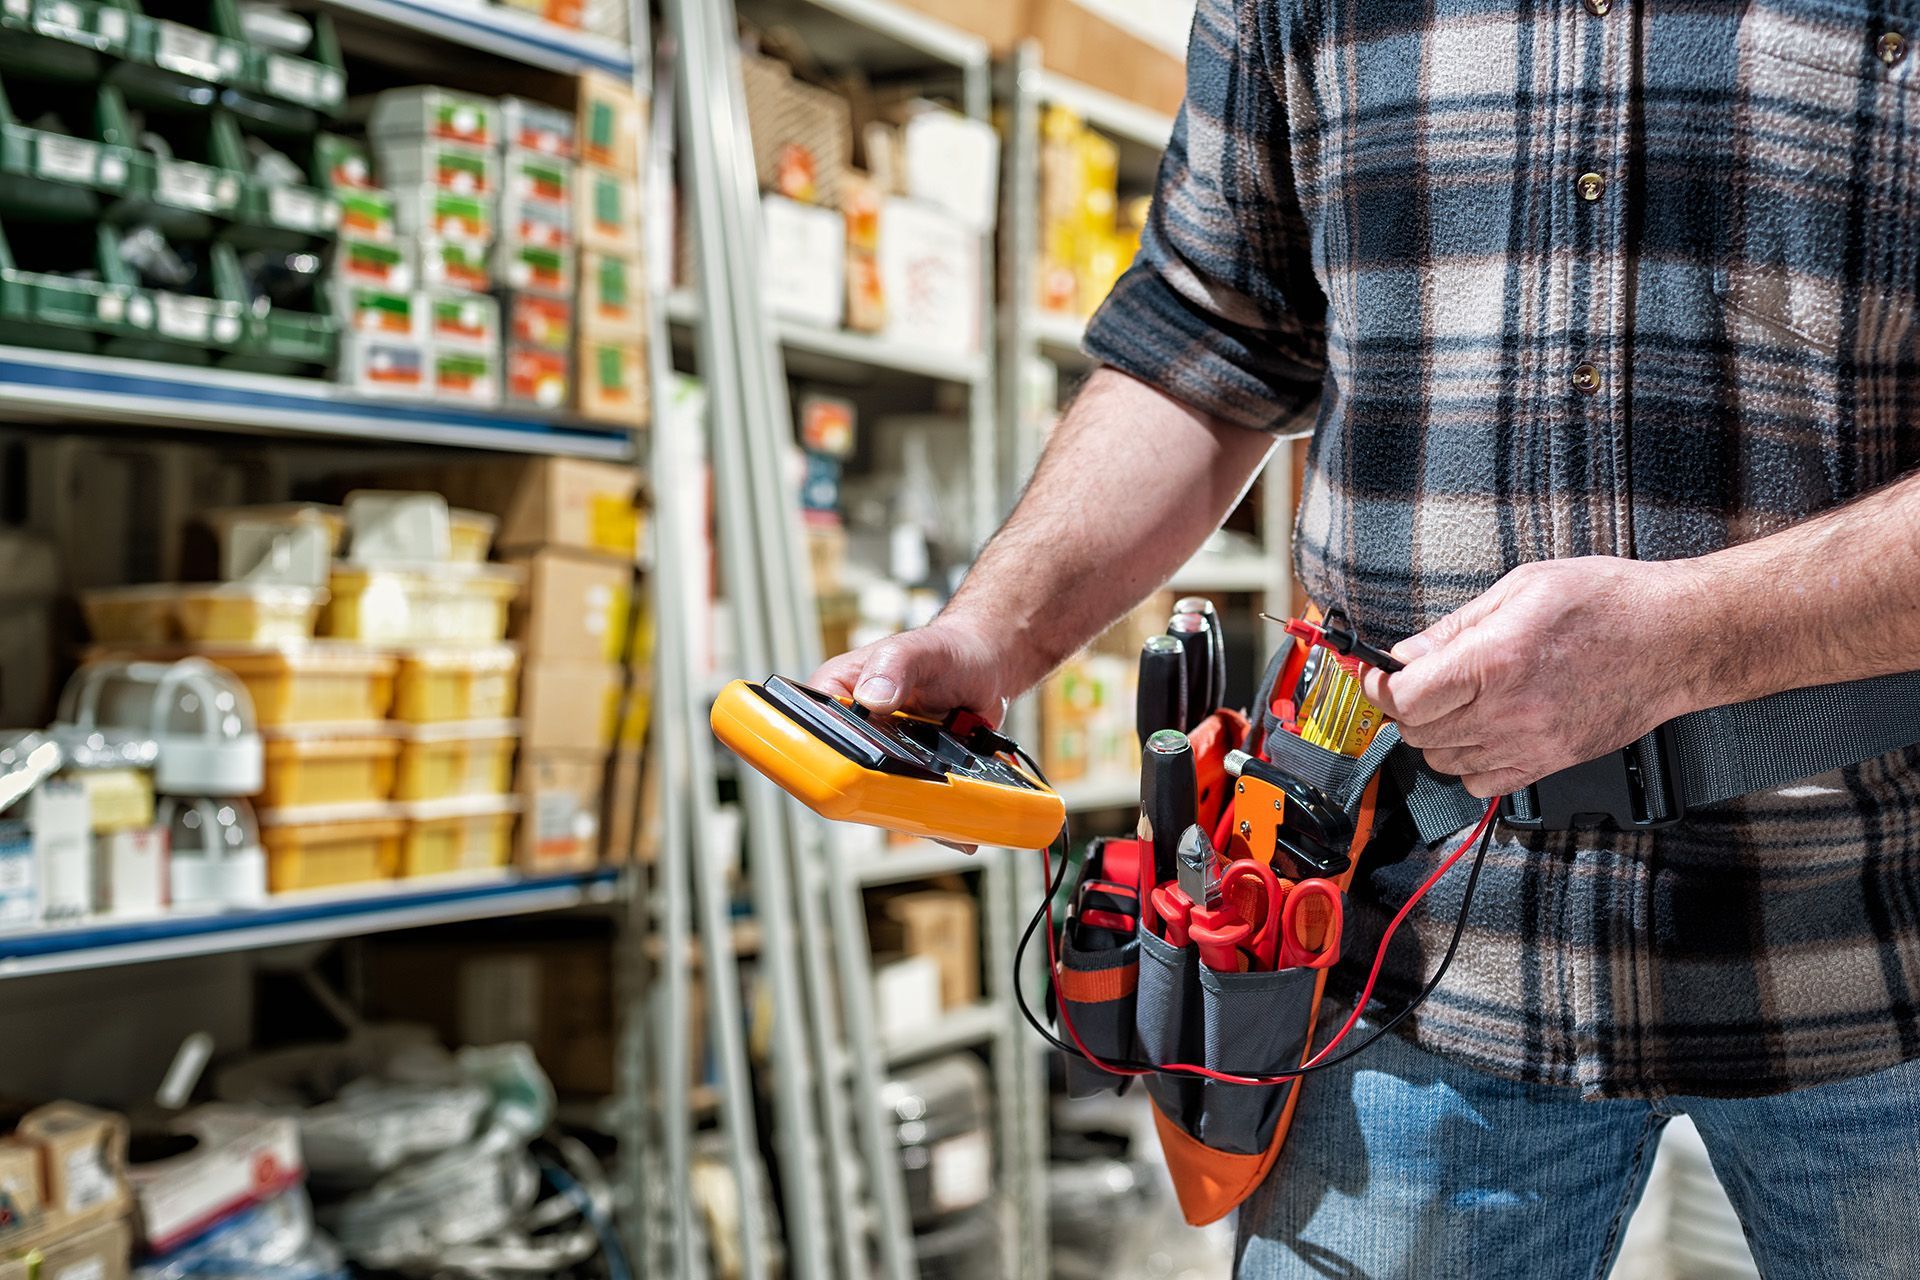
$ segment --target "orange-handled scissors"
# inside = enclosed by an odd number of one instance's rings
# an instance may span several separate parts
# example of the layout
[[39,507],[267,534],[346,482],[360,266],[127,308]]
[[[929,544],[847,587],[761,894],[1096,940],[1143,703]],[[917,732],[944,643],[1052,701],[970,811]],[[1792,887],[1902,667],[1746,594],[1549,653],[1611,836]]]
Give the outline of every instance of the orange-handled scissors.
[[1331,881],[1315,878],[1285,884],[1285,897],[1277,913],[1279,924],[1278,967],[1328,968],[1336,962],[1340,955],[1343,912],[1341,892]]

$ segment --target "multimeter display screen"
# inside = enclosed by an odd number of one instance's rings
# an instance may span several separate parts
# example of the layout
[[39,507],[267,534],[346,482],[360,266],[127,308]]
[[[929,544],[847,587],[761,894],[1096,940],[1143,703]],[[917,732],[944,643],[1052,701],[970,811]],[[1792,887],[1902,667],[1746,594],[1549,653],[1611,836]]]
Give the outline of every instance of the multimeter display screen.
[[764,697],[810,731],[864,767],[903,776],[939,781],[952,773],[991,783],[1032,789],[1032,784],[1019,772],[996,758],[975,753],[936,723],[887,716],[871,717],[815,690],[776,675],[755,689]]

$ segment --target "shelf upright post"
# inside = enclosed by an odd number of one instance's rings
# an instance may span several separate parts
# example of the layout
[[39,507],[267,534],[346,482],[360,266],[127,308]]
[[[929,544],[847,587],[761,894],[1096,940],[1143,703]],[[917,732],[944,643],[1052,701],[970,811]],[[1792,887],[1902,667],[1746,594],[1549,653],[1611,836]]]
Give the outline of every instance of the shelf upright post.
[[[1032,420],[1027,389],[1029,366],[1038,354],[1038,338],[1033,325],[1037,284],[1039,206],[1040,72],[1037,46],[1030,40],[1020,43],[1000,72],[1007,133],[1003,140],[1000,329],[999,425],[1003,508],[1010,510],[1038,458],[1042,442],[1038,423]],[[1045,1048],[1028,1034],[1009,989],[1006,1016],[1014,1049],[1003,1090],[1003,1109],[1011,1118],[1009,1167],[1021,1175],[1015,1201],[1018,1249],[1005,1274],[1025,1280],[1043,1280],[1048,1271],[1048,1229],[1045,1176],[1049,1140]],[[1030,856],[1012,862],[999,908],[1016,928],[1046,890],[1038,859]],[[1028,697],[1014,708],[1014,736],[1029,742],[1038,740],[1040,725],[1035,701]],[[1043,956],[1031,956],[1025,973],[1014,968],[1009,951],[1008,982],[1036,988],[1044,974]]]
[[[695,329],[699,366],[706,381],[713,427],[713,475],[723,566],[731,591],[739,660],[753,673],[772,671],[791,653],[790,617],[770,584],[764,511],[753,490],[754,452],[755,378],[743,346],[739,300],[751,287],[734,279],[743,221],[726,175],[745,162],[746,125],[735,104],[741,100],[732,4],[701,0],[667,0],[666,12],[679,46],[678,104],[683,130],[686,181],[702,306]],[[762,972],[772,991],[775,1132],[791,1266],[799,1280],[826,1280],[836,1272],[828,1258],[831,1214],[844,1223],[848,1213],[845,1197],[830,1194],[838,1169],[822,1169],[818,1120],[812,1105],[817,1064],[809,1044],[812,1003],[801,990],[791,874],[791,832],[786,804],[770,782],[750,770],[741,780],[750,855],[749,873],[763,938]]]
[[[702,254],[700,264],[707,297],[725,296],[736,345],[743,413],[738,423],[740,449],[721,464],[738,479],[728,483],[725,500],[739,505],[755,536],[757,593],[770,669],[810,672],[821,655],[797,497],[785,481],[783,461],[791,447],[791,418],[783,367],[764,293],[762,228],[731,2],[710,5],[704,48],[688,53],[713,59],[702,69],[713,76],[701,98],[709,114],[705,172],[714,185],[711,202],[701,208],[703,233],[718,229],[728,251]],[[878,1239],[881,1273],[891,1280],[909,1280],[914,1268],[896,1146],[880,1115],[881,1062],[873,1024],[867,936],[860,892],[843,858],[827,856],[824,825],[795,801],[787,800],[782,843],[792,858],[793,903],[801,926],[799,961],[805,978],[829,1160],[830,1209],[834,1212],[842,1274],[866,1273],[868,1225]],[[850,1163],[840,1147],[850,1123],[860,1143],[872,1213],[868,1216],[843,1181]],[[849,1117],[843,1063],[858,1101]],[[746,572],[728,574],[736,588],[746,585]],[[832,961],[838,964],[837,1000],[833,980]]]
[[[768,1274],[767,1224],[758,1195],[758,1135],[753,1091],[746,1060],[738,972],[720,851],[715,844],[717,795],[711,746],[694,690],[704,687],[696,658],[708,601],[694,597],[686,567],[705,554],[703,530],[696,530],[693,496],[698,484],[698,442],[680,438],[670,414],[674,381],[665,318],[668,264],[649,259],[644,275],[649,298],[647,350],[653,418],[648,437],[655,519],[651,525],[658,699],[653,767],[661,769],[664,829],[659,858],[663,980],[656,995],[659,1114],[666,1149],[664,1191],[671,1207],[672,1232],[666,1275],[704,1276],[707,1258],[694,1224],[690,1193],[692,1116],[687,1032],[690,985],[689,908],[696,905],[710,1039],[719,1078],[719,1120],[741,1202],[740,1258],[748,1276]],[[640,160],[647,220],[670,217],[675,113],[670,109],[653,111],[650,142]],[[646,0],[634,0],[637,77],[651,78],[650,12]],[[675,76],[670,63],[660,79],[670,104]]]

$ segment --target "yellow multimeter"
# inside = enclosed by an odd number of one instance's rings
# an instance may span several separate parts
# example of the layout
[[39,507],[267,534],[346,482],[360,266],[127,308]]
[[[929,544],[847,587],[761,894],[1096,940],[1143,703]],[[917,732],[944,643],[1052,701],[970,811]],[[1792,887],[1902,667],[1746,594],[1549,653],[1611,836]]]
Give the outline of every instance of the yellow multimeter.
[[1050,845],[1065,821],[1062,799],[1004,754],[976,749],[958,716],[942,722],[898,714],[881,717],[780,676],[771,676],[762,685],[735,679],[724,688],[714,703],[710,722],[717,738],[740,757],[822,816],[955,843],[1038,849]]

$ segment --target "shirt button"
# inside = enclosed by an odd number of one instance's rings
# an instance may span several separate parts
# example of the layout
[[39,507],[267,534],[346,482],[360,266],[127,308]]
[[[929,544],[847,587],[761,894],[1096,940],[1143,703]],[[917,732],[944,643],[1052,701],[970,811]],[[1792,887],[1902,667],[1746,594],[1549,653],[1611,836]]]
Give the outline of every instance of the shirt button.
[[1575,367],[1571,376],[1573,386],[1579,391],[1585,394],[1592,394],[1600,387],[1600,373],[1594,365],[1583,362]]
[[1605,179],[1597,172],[1585,172],[1576,179],[1576,188],[1583,201],[1592,202],[1599,200],[1605,189]]
[[1608,14],[1612,6],[1612,0],[1583,0],[1584,7],[1593,17],[1603,17]]
[[1907,43],[1901,34],[1889,31],[1881,35],[1876,45],[1877,54],[1884,64],[1891,67],[1901,61],[1907,51]]

